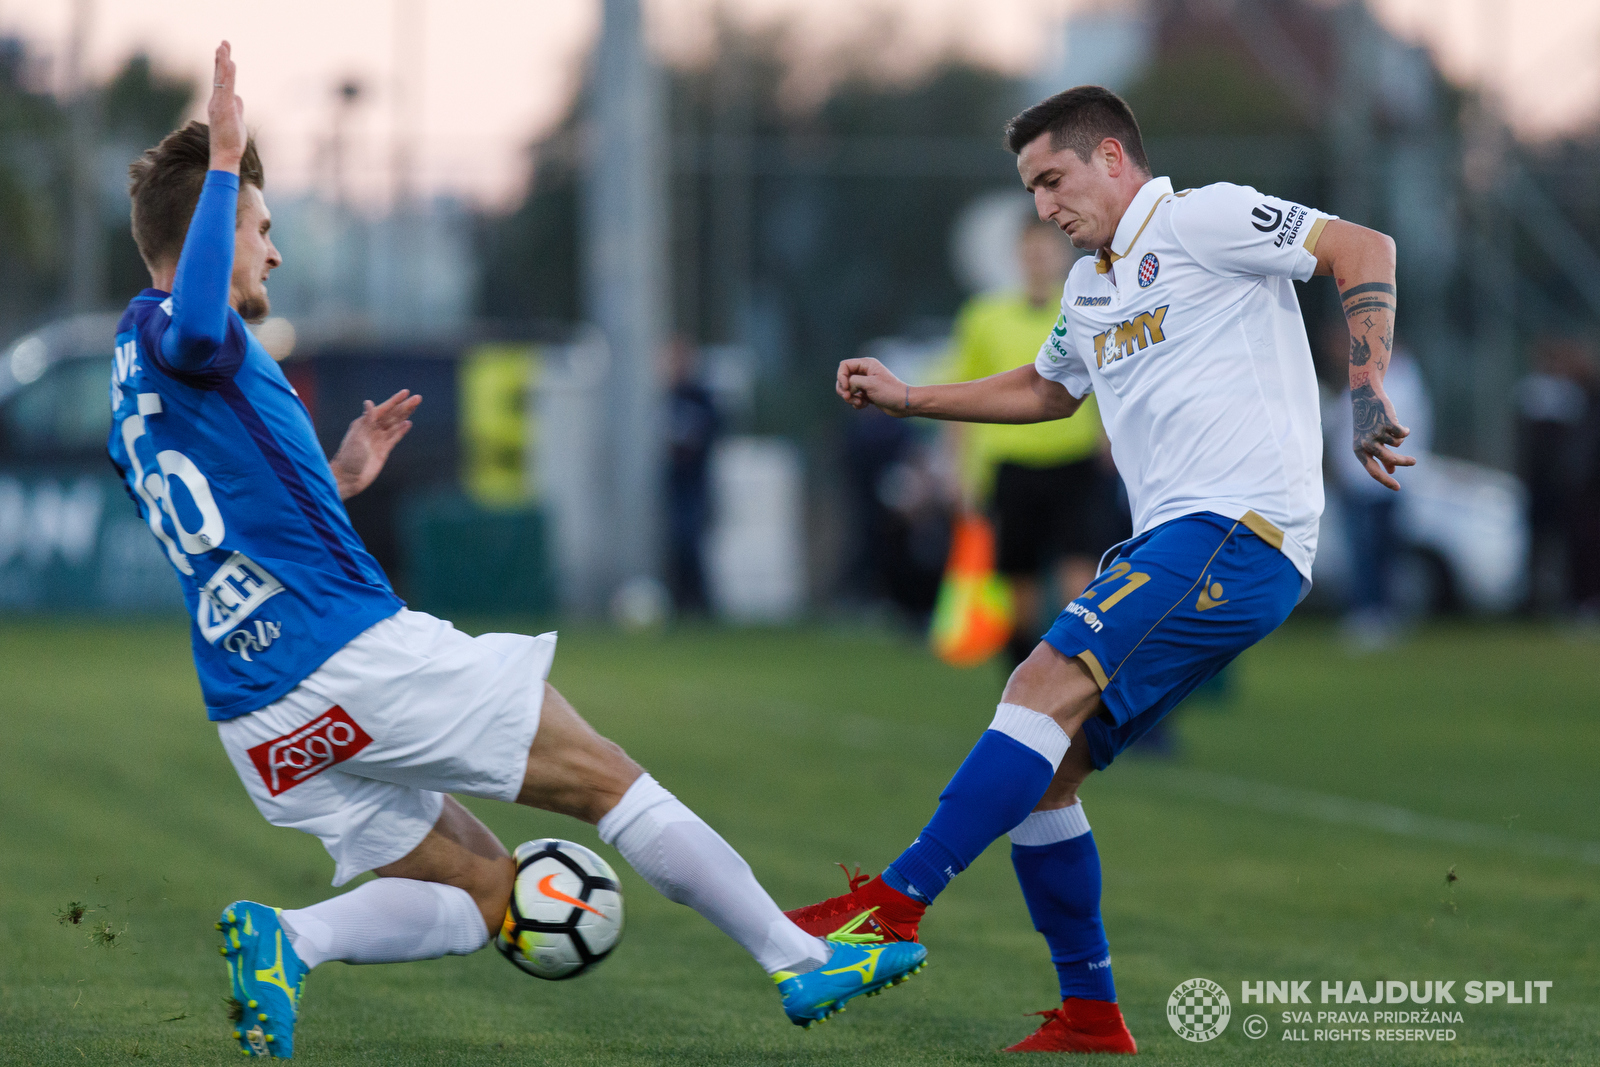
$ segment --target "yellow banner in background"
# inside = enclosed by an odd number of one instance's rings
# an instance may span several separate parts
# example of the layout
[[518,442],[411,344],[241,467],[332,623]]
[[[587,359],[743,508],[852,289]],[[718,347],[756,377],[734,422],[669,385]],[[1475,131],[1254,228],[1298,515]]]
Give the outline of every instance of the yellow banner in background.
[[524,344],[485,344],[472,349],[461,362],[458,381],[459,415],[463,459],[462,482],[471,500],[484,507],[503,507],[523,505],[536,496],[529,461],[537,430],[529,396],[538,383],[541,351],[536,346]]

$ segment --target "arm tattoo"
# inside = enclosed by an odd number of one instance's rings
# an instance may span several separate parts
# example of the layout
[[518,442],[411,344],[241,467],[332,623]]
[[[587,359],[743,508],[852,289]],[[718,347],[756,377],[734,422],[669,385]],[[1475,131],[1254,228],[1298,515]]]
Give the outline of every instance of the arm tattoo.
[[1373,282],[1354,286],[1341,292],[1341,299],[1346,300],[1358,295],[1366,293],[1379,293],[1386,294],[1392,297],[1396,294],[1395,286],[1387,283]]
[[1371,384],[1365,384],[1353,390],[1351,394],[1354,420],[1354,450],[1359,457],[1376,454],[1377,446],[1399,444],[1399,439],[1395,434],[1397,426],[1388,416],[1384,403],[1377,395]]
[[1352,337],[1349,361],[1353,367],[1364,367],[1372,357],[1370,347],[1365,337]]
[[1344,312],[1348,318],[1364,312],[1375,311],[1393,312],[1396,308],[1392,302],[1367,299],[1346,308]]

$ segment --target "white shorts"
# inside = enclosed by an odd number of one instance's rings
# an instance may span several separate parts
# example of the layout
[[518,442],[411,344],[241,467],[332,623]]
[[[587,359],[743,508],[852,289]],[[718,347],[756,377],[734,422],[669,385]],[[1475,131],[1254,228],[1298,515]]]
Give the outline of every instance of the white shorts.
[[403,610],[357,636],[283,698],[256,712],[217,723],[221,740],[252,800],[270,823],[317,835],[336,863],[334,886],[409,855],[438,820],[446,792],[513,802],[523,782],[528,752],[538,728],[545,686],[557,643],[555,632],[536,636],[496,633],[472,638],[426,613]]

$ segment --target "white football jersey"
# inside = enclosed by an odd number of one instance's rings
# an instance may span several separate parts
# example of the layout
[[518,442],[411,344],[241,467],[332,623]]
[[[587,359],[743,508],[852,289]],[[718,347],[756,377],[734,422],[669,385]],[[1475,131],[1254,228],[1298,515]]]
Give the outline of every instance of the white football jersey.
[[1331,216],[1227,182],[1174,194],[1169,178],[1158,177],[1142,186],[1117,228],[1108,253],[1079,259],[1066,281],[1060,318],[1035,360],[1039,374],[1063,384],[1077,398],[1094,391],[1117,467],[1127,485],[1136,534],[1186,514],[1208,511],[1241,521],[1288,556],[1309,586],[1323,499],[1319,397],[1310,348],[1291,279],[1308,280],[1315,269],[1314,245]]

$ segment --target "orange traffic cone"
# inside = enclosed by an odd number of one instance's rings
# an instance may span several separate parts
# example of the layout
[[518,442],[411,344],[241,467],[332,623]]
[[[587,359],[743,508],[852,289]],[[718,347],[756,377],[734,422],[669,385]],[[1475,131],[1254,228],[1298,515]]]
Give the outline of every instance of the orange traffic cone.
[[969,667],[983,663],[1005,646],[1014,625],[1009,585],[995,571],[994,529],[982,516],[967,515],[957,520],[953,530],[951,549],[935,607],[930,636],[935,651],[941,660],[954,666]]

